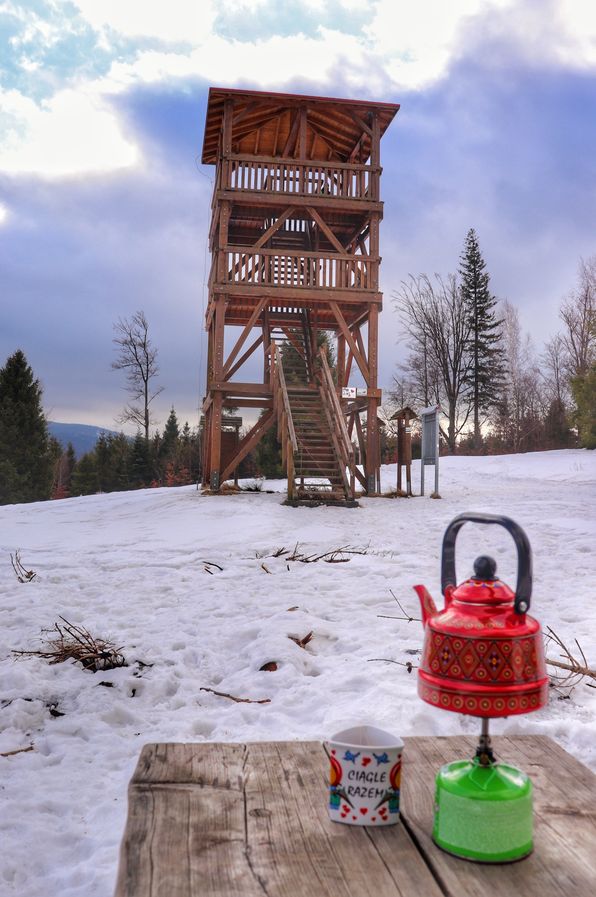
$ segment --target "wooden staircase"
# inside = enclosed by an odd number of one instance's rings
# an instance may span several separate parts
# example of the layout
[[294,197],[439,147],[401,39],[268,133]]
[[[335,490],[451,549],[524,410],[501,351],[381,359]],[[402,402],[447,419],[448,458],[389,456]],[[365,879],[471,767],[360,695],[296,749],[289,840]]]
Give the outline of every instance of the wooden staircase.
[[[295,442],[292,464],[288,470],[288,498],[305,503],[325,501],[345,503],[354,501],[353,452],[350,457],[351,447],[325,356],[320,355],[313,357],[307,320],[304,314],[296,326],[272,331],[272,339],[276,341],[288,402],[288,416],[291,420]],[[343,427],[345,437],[343,441],[337,436]],[[334,391],[330,396],[329,383]],[[284,438],[278,431],[278,439]],[[325,373],[329,380],[325,384]]]

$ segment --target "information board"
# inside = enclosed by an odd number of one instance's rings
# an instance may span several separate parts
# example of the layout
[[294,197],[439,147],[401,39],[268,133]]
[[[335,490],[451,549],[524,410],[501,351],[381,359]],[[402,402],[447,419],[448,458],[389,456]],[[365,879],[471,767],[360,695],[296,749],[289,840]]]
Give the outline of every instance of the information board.
[[439,488],[439,425],[440,405],[424,408],[420,413],[422,423],[421,444],[421,495],[424,495],[424,491],[425,465],[434,465],[435,469],[435,484],[434,491],[438,496]]

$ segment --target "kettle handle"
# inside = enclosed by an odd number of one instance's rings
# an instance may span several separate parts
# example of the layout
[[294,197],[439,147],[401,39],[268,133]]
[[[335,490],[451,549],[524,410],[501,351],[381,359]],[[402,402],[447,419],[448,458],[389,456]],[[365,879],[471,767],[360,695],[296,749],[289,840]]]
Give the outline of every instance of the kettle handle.
[[518,558],[518,572],[515,596],[514,611],[519,614],[524,614],[529,610],[532,590],[532,556],[531,547],[527,536],[523,529],[509,517],[476,512],[462,513],[454,518],[446,529],[443,540],[441,566],[441,581],[443,594],[448,586],[456,587],[457,583],[455,565],[455,545],[457,536],[464,523],[469,522],[481,524],[496,524],[505,528],[511,535],[517,548]]

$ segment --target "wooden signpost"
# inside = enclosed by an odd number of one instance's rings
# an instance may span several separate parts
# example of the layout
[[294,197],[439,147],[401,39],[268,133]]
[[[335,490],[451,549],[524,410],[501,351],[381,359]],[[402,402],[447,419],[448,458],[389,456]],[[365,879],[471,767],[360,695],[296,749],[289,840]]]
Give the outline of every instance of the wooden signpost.
[[395,413],[390,419],[397,421],[397,486],[398,494],[404,492],[402,485],[402,467],[405,467],[406,485],[405,495],[409,496],[413,496],[411,481],[411,468],[412,456],[411,437],[412,431],[411,422],[418,417],[410,407],[406,406]]

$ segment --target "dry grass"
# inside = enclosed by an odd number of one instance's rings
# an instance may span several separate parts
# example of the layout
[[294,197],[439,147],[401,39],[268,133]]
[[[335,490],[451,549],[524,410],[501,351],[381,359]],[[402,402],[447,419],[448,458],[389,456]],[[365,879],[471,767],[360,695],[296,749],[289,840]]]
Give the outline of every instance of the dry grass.
[[108,640],[92,636],[85,627],[75,625],[61,616],[59,622],[55,622],[52,628],[42,630],[42,649],[25,651],[15,650],[11,653],[18,657],[40,657],[47,660],[50,664],[57,664],[70,660],[74,663],[80,663],[83,668],[92,672],[103,671],[128,665],[120,648]]

